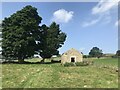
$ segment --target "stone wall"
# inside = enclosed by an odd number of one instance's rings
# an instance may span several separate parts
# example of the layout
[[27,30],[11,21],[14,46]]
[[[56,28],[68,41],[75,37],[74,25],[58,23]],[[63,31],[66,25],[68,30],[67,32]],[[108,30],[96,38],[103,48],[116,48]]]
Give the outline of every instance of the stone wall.
[[83,58],[83,56],[80,52],[79,54],[79,51],[76,50],[72,48],[73,49],[71,49],[64,53],[61,57],[61,63],[64,64],[66,62],[71,62],[71,57],[75,58],[75,62],[82,62]]

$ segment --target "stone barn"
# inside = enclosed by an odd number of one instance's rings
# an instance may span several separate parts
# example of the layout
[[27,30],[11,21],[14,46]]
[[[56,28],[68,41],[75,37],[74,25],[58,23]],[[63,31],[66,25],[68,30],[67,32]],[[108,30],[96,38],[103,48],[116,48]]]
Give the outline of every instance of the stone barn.
[[63,64],[67,62],[74,62],[72,63],[77,62],[82,62],[83,58],[83,57],[82,53],[81,53],[73,48],[69,50],[68,51],[62,54],[61,59],[61,63]]

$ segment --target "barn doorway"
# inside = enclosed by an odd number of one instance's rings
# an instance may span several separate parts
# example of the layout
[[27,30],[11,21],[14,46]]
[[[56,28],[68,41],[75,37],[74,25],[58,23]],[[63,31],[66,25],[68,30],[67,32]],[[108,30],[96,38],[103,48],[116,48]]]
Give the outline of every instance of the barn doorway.
[[75,57],[71,57],[71,62],[75,62]]

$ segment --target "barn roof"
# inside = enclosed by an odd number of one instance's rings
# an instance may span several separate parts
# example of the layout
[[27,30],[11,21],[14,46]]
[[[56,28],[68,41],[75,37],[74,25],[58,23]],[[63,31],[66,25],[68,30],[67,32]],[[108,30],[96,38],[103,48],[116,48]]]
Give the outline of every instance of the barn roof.
[[79,51],[73,48],[71,48],[71,49],[67,51],[64,53],[63,54],[71,53],[72,52],[76,52],[81,54]]

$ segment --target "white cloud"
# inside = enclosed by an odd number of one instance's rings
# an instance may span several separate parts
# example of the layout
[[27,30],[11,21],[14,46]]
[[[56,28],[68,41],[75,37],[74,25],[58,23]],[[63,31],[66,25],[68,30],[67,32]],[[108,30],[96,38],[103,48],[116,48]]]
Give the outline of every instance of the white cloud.
[[82,26],[85,27],[91,26],[97,23],[97,21],[98,23],[100,19],[96,19],[88,22],[83,22]]
[[112,9],[118,5],[118,1],[120,1],[120,0],[101,0],[94,8],[93,6],[92,13],[93,14],[99,14],[104,13]]
[[103,22],[101,23],[106,24],[110,22],[111,21],[111,17],[110,17],[109,13],[104,13],[106,14],[100,14],[97,18],[92,20],[88,20],[82,23],[82,26],[85,27],[91,26],[97,24],[99,22]]
[[98,2],[98,4],[92,8],[91,13],[91,15],[95,17],[96,15],[97,17],[97,19],[93,19],[92,21],[92,18],[89,22],[88,20],[84,22],[83,22],[82,26],[85,27],[94,25],[101,21],[101,22],[105,24],[110,23],[111,19],[111,16],[110,11],[116,7],[117,7],[118,3],[118,1],[120,1],[120,0],[104,0],[100,0],[100,2]]
[[120,20],[119,20],[115,22],[115,26],[116,26],[120,25]]
[[115,26],[118,26],[118,21],[116,21],[115,24]]
[[68,23],[73,17],[74,12],[72,11],[67,11],[63,9],[58,9],[60,10],[55,11],[53,14],[52,22],[53,21],[60,23]]

